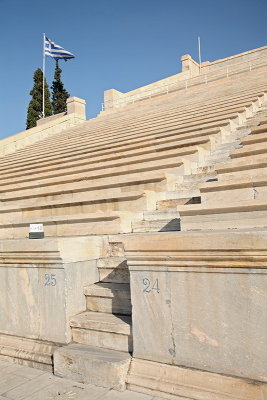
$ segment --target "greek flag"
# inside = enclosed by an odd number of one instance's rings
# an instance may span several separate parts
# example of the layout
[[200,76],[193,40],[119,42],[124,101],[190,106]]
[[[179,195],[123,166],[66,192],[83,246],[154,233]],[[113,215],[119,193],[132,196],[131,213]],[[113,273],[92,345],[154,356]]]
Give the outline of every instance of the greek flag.
[[45,55],[53,58],[56,60],[60,59],[64,59],[66,61],[70,59],[75,57],[72,53],[66,50],[62,47],[56,44],[46,37],[45,38],[45,42],[44,47]]

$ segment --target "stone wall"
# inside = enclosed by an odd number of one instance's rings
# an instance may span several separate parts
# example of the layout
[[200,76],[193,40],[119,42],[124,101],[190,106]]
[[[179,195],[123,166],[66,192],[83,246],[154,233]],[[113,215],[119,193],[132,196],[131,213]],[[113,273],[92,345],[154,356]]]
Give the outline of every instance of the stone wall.
[[265,46],[260,48],[254,49],[250,51],[245,52],[229,57],[211,62],[207,61],[203,63],[202,64],[201,69],[201,73],[204,74],[215,71],[217,71],[222,68],[228,68],[236,66],[239,64],[240,65],[251,62],[251,63],[255,62],[256,59],[261,58],[267,58],[267,46]]
[[4,156],[15,152],[29,145],[31,145],[54,134],[72,127],[85,121],[86,120],[85,101],[76,97],[72,97],[67,100],[67,114],[62,113],[49,117],[37,121],[37,126],[0,140],[0,156]]
[[133,327],[133,339],[134,357],[155,362],[213,372],[260,381],[267,382],[266,367],[267,363],[266,342],[267,318],[267,304],[266,289],[267,285],[266,236],[266,232],[226,232],[184,233],[135,235],[127,238],[125,244],[130,273]]
[[212,62],[207,61],[202,63],[200,68],[199,64],[189,55],[183,55],[181,58],[182,68],[182,72],[128,92],[124,93],[114,89],[109,89],[104,92],[104,110],[107,111],[130,104],[134,103],[138,101],[159,95],[168,94],[169,92],[186,88],[196,85],[206,83],[210,80],[219,79],[227,77],[233,73],[254,69],[266,63],[267,55],[267,46],[266,46]]

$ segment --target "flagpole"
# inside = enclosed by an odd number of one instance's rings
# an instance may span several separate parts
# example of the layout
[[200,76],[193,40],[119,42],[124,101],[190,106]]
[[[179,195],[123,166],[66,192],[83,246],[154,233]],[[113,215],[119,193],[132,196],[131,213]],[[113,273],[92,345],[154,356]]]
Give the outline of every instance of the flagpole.
[[200,37],[198,37],[198,46],[199,60],[199,69],[201,73],[201,61],[202,63],[201,58],[201,50]]
[[43,33],[43,93],[42,110],[42,118],[46,117],[45,116],[45,33]]

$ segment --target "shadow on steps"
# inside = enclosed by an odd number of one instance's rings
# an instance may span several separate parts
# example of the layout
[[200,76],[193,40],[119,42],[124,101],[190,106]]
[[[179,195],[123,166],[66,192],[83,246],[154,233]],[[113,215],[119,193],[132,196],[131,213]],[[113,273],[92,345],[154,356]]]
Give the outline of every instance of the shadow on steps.
[[171,220],[170,220],[166,225],[159,230],[159,232],[177,231],[180,231],[180,220],[179,218],[175,218]]

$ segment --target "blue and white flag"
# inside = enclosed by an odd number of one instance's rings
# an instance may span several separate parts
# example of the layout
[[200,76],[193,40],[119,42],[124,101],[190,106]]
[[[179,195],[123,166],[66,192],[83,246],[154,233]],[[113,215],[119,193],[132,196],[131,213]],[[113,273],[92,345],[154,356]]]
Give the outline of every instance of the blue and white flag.
[[63,59],[66,61],[75,57],[72,53],[66,50],[62,47],[56,44],[46,37],[45,38],[44,49],[45,55],[53,58],[56,60]]

